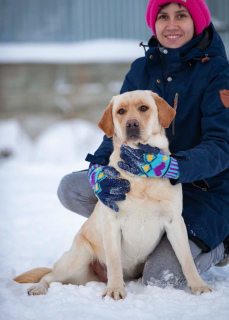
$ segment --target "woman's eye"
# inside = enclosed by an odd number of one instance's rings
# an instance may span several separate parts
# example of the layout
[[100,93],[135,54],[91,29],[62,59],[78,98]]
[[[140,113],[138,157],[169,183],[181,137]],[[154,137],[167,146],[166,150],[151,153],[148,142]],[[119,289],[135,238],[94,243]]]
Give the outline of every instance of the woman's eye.
[[125,113],[125,109],[121,108],[122,109],[119,109],[117,113],[120,114],[124,114]]
[[187,16],[184,14],[179,14],[178,17],[180,19],[185,18]]
[[144,112],[148,110],[149,108],[147,106],[143,105],[139,108],[141,112],[142,110]]
[[159,19],[163,20],[167,18],[167,16],[163,14],[161,15],[160,15],[156,18]]

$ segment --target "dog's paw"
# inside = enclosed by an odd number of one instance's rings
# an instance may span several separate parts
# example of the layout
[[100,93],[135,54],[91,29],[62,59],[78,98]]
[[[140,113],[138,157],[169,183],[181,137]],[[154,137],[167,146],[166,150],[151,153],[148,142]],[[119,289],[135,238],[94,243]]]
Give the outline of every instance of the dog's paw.
[[212,292],[214,289],[213,288],[205,284],[206,285],[196,286],[189,286],[189,288],[195,296],[196,295],[202,295],[200,294],[205,293]]
[[47,286],[42,284],[38,284],[38,285],[31,286],[27,291],[28,295],[42,295],[46,294],[48,290]]
[[102,297],[108,296],[114,299],[114,300],[118,300],[123,299],[126,297],[126,293],[123,287],[121,288],[107,288],[103,294]]

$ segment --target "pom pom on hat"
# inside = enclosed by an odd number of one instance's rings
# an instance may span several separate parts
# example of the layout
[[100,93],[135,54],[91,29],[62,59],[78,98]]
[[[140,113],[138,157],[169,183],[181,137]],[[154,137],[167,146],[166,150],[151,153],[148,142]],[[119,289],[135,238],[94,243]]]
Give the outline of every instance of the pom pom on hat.
[[156,19],[158,14],[161,9],[159,6],[162,6],[170,2],[174,2],[183,5],[189,12],[194,22],[196,35],[199,35],[205,28],[209,26],[211,21],[211,17],[210,12],[204,0],[170,0],[150,0],[147,7],[146,16],[146,20],[147,24],[151,30],[152,30],[154,35],[156,35],[155,26]]

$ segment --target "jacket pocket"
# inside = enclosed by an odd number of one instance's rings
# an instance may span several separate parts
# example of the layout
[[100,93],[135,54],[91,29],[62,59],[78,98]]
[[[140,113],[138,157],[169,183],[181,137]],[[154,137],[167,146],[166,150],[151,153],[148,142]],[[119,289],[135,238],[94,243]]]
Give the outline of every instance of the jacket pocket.
[[206,192],[206,191],[210,190],[210,186],[206,180],[207,179],[204,179],[196,181],[190,184],[193,184],[191,185],[197,188],[201,189],[201,190]]

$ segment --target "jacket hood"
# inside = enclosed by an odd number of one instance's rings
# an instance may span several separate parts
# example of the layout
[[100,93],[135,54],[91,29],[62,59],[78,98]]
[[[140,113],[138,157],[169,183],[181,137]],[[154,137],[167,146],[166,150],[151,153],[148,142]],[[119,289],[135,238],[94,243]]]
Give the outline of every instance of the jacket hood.
[[[202,33],[180,48],[174,49],[169,48],[169,50],[176,50],[180,53],[180,57],[183,62],[189,61],[193,59],[201,59],[205,57],[214,57],[218,56],[227,59],[225,48],[221,38],[215,29],[213,24],[211,23],[209,27],[205,29]],[[160,47],[160,44],[156,38],[152,35],[148,43],[149,48]]]

